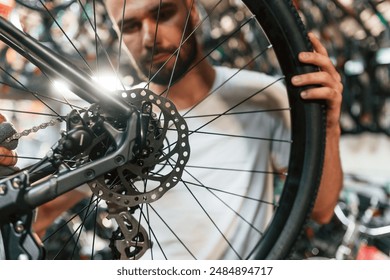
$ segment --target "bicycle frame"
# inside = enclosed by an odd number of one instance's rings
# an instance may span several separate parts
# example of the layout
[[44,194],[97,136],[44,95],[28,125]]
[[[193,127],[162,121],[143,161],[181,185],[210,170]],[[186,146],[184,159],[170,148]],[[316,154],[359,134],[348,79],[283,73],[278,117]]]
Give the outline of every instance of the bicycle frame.
[[[111,116],[121,116],[127,120],[127,130],[119,131],[106,122],[102,125],[116,144],[117,149],[109,155],[74,169],[73,170],[62,164],[56,166],[52,163],[44,163],[40,177],[32,179],[27,169],[18,173],[0,181],[0,225],[3,236],[6,259],[39,259],[43,257],[43,252],[33,236],[31,229],[33,217],[33,209],[73,189],[102,175],[111,169],[122,165],[131,160],[132,152],[139,130],[139,113],[133,108],[123,103],[96,87],[88,75],[26,34],[19,30],[5,19],[0,16],[0,39],[13,48],[48,74],[63,78],[72,86],[72,90],[81,98],[91,103],[105,103],[104,110]],[[79,137],[91,137],[89,132],[82,124],[81,118],[77,118],[78,113],[70,113],[66,121],[68,125],[67,137],[73,141],[78,141]],[[62,171],[56,175],[49,175],[48,170],[55,168]],[[81,148],[88,148],[84,143]]]

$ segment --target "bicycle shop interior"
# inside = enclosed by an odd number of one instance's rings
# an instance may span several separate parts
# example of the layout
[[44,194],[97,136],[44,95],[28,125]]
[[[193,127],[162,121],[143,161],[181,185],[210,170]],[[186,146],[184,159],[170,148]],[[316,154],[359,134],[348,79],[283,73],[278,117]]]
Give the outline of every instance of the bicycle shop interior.
[[[333,63],[341,75],[344,88],[340,122],[341,130],[340,153],[344,175],[343,186],[332,220],[328,224],[320,225],[309,219],[290,259],[385,260],[390,259],[390,48],[390,0],[297,0],[293,1],[306,28],[318,36],[326,48]],[[22,30],[64,56],[80,67],[102,53],[118,54],[119,41],[101,0],[56,0],[36,1],[0,0],[0,13]],[[63,104],[81,108],[84,104],[78,100],[62,80],[49,80],[38,68],[5,44],[0,44],[1,71],[0,76],[0,113],[6,116],[18,132],[25,132],[25,136],[19,140],[17,151],[19,156],[18,165],[22,168],[33,163],[35,158],[42,156],[42,152],[50,149],[47,143],[55,143],[60,131],[51,120],[54,116],[36,92],[52,98],[52,92],[59,91],[64,96],[56,109],[61,112]],[[227,66],[247,65],[262,43],[255,40],[257,34],[249,28],[244,28],[222,44],[225,37],[245,21],[240,4],[232,0],[228,8],[222,5],[213,11],[215,18],[207,23],[208,36],[203,34],[204,46],[211,46],[216,42],[220,42],[219,48],[212,50],[210,58],[214,64]],[[130,87],[141,82],[135,70],[128,70],[129,60],[123,59],[115,66],[116,61],[106,61],[103,54],[99,63],[102,69],[112,63],[119,73],[127,73],[119,78],[103,70],[92,79],[101,87],[109,91],[123,84]],[[206,14],[211,7],[206,0],[201,0],[199,9]],[[42,1],[52,12],[49,17],[42,12]],[[272,68],[250,63],[251,67],[259,67],[263,70],[272,72]],[[93,46],[98,41],[107,46],[104,51]],[[27,111],[37,113],[27,115],[19,114]],[[99,37],[94,34],[94,29],[99,29]],[[251,46],[247,41],[255,42]],[[101,258],[106,258],[103,251]]]

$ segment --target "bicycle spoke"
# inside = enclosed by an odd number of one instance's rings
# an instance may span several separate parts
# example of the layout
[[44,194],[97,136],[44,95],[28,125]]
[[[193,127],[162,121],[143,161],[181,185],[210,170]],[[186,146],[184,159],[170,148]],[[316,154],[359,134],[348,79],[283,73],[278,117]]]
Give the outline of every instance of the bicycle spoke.
[[48,14],[62,33],[66,38],[73,48],[77,53],[79,57],[84,63],[85,65],[90,71],[92,74],[92,70],[89,64],[86,60],[82,54],[69,37],[65,31],[61,26],[54,15],[53,14],[42,1],[43,0],[39,0],[39,1]]
[[229,168],[218,167],[204,166],[197,166],[187,165],[186,167],[191,169],[205,169],[217,171],[224,171],[235,172],[254,173],[266,174],[279,175],[287,175],[284,173],[268,171],[250,170],[239,169]]
[[236,250],[223,232],[220,228],[216,223],[216,222],[210,215],[199,200],[186,184],[184,183],[185,186],[191,195],[197,203],[209,220],[219,232],[220,233],[222,237],[233,251],[239,259],[243,259],[242,258]]
[[224,115],[218,114],[208,114],[198,115],[188,116],[184,116],[184,119],[194,119],[203,118],[218,117],[223,116],[242,115],[252,114],[265,113],[275,112],[286,111],[290,111],[290,108],[279,108],[277,109],[273,109],[257,110],[249,111],[235,112],[231,112],[223,114]]
[[[281,139],[267,138],[258,137],[243,135],[236,135],[232,134],[218,133],[208,132],[196,130],[189,130],[190,135],[195,134],[200,134],[212,136],[228,137],[233,138],[239,138],[246,139],[257,140],[273,142],[281,142],[291,144],[292,141],[290,140]],[[167,129],[170,131],[172,130],[173,132],[173,129]],[[223,114],[218,117],[225,115]]]
[[224,200],[214,193],[211,189],[206,187],[207,190],[208,188],[209,193],[210,193],[216,198],[231,211],[236,215],[250,227],[255,231],[260,234],[261,237],[264,233],[258,229],[249,221],[242,215],[232,207],[225,202]]
[[[70,227],[70,223],[78,217],[83,216],[77,228],[72,227],[71,232],[72,230],[71,236],[69,236],[67,240],[59,252],[58,251],[53,259],[57,259],[61,254],[67,247],[70,242],[75,239],[72,250],[71,255],[71,259],[77,257],[78,252],[76,252],[82,234],[86,235],[85,223],[87,219],[93,216],[94,224],[93,230],[94,234],[92,236],[93,239],[92,242],[90,258],[93,259],[94,257],[94,253],[96,234],[96,229],[97,213],[100,199],[91,197],[89,203],[81,209],[74,213],[65,221],[54,230],[50,235],[46,236],[47,237],[41,242],[51,244],[49,243],[52,238],[56,238],[57,234],[66,227]],[[88,236],[84,236],[84,241],[88,241],[85,238]],[[91,210],[92,204],[93,206]]]
[[156,45],[157,39],[157,35],[159,23],[161,8],[162,4],[162,0],[160,0],[157,13],[156,24],[155,32],[154,37],[154,43],[152,48],[151,57],[150,61],[151,61],[149,68],[149,71],[147,81],[147,87],[149,90],[149,86],[151,82],[151,78],[153,65],[153,62],[155,54]]
[[178,50],[176,51],[176,55],[172,71],[168,84],[167,88],[165,92],[165,97],[168,98],[169,96],[169,92],[172,84],[176,69],[179,58],[185,38],[187,32],[187,28],[190,20],[191,10],[193,9],[194,5],[194,0],[191,0],[190,8],[188,10],[188,14],[187,14],[180,42]]
[[[200,183],[195,183],[187,181],[182,181],[185,182],[187,184],[192,185],[198,187],[204,188],[208,190],[218,192],[245,199],[254,201],[260,203],[271,205],[275,207],[279,207],[278,206],[276,203],[267,201],[261,199],[250,197],[236,193],[230,192],[227,191],[222,189],[218,189],[206,186]],[[188,173],[190,172],[186,171],[187,174],[190,174]],[[197,181],[198,181],[195,177],[194,179]]]
[[149,205],[149,206],[158,217],[164,224],[167,228],[175,237],[186,250],[193,258],[194,259],[196,259],[195,255],[192,253],[186,245],[177,234],[169,225],[166,221],[152,205]]
[[[151,208],[149,204],[146,205],[147,211],[146,217],[142,211],[142,214],[148,227],[149,234],[150,240],[149,238],[149,242],[152,242],[152,236],[160,250],[161,254],[162,253],[165,260],[169,260],[168,259],[159,241],[158,236],[157,237],[153,229],[153,223],[150,222],[150,213],[149,208]],[[154,260],[154,253],[155,249],[153,248],[153,244],[149,244],[151,245],[150,252],[151,260]]]
[[[179,49],[180,48],[186,43],[191,36],[194,36],[195,33],[201,26],[209,17],[215,10],[220,4],[223,0],[219,0],[212,8],[209,15],[203,19],[201,21],[194,29],[183,41],[179,46],[167,59],[156,72],[152,77],[148,79],[148,83],[146,84],[145,88],[149,88],[150,84],[166,65],[177,53]],[[165,91],[164,91],[159,94],[161,95],[165,93]],[[207,55],[202,59],[202,60],[206,59]],[[196,63],[196,65],[200,63],[202,61],[200,61]],[[187,71],[185,74],[189,73]],[[238,32],[238,30],[235,31]],[[192,69],[194,68],[193,66]]]
[[[254,225],[229,205],[221,198],[211,190],[219,191],[221,190],[206,187],[202,184],[199,179],[198,179],[187,170],[189,168],[193,168],[191,166],[187,166],[185,172],[193,179],[198,182],[198,184],[192,183],[187,181],[181,180],[181,182],[186,188],[193,198],[203,211],[207,218],[212,222],[214,226],[220,233],[224,240],[228,243],[230,248],[236,253],[239,258],[241,258],[228,239],[209,214],[207,210],[203,206],[201,202],[199,201],[195,195],[190,189],[188,185],[193,185],[199,187],[199,186],[204,188],[216,198],[231,211],[245,223],[256,232],[261,235],[264,234],[260,230],[254,227]],[[242,198],[247,198],[247,197],[234,194],[225,191],[221,191],[221,192],[236,196]],[[251,199],[262,203],[264,203],[260,199]],[[214,169],[209,167],[202,167],[200,168],[210,169]],[[273,205],[275,203],[265,202],[267,204]],[[183,244],[182,240],[179,242]],[[176,238],[179,238],[176,236],[175,234]]]

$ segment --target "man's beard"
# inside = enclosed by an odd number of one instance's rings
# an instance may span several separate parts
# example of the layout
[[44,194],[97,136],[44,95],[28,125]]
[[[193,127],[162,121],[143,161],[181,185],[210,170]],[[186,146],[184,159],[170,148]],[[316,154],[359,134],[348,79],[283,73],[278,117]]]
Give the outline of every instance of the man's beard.
[[[172,49],[168,50],[155,48],[153,56],[152,51],[148,52],[141,60],[139,67],[144,76],[149,78],[154,83],[160,85],[169,86],[177,81],[185,75],[191,66],[194,62],[197,56],[197,51],[198,51],[196,38],[193,34],[186,42],[180,51],[179,56],[175,53],[176,49]],[[156,63],[150,62],[152,57],[159,54],[173,54],[170,58],[170,62],[160,62]],[[168,64],[176,65],[168,68]],[[186,54],[182,51],[184,50],[188,51]],[[149,65],[153,63],[152,67]]]

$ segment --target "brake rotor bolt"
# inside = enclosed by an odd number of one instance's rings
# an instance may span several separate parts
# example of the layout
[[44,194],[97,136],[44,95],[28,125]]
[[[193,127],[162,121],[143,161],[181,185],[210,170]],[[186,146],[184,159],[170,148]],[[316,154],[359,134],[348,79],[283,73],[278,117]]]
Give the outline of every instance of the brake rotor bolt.
[[117,164],[121,164],[124,163],[124,157],[122,156],[117,156],[116,158],[115,156],[115,161]]
[[5,184],[1,184],[0,187],[0,195],[5,195],[7,190],[7,186]]
[[85,172],[85,177],[88,178],[93,178],[95,176],[95,172],[92,170],[90,169]]
[[80,121],[80,120],[79,116],[74,116],[71,118],[71,122],[75,124],[79,123]]
[[23,232],[25,228],[23,223],[21,221],[17,221],[15,225],[15,230],[17,233],[21,233]]
[[18,189],[21,187],[22,182],[19,178],[15,178],[12,183],[13,188]]

